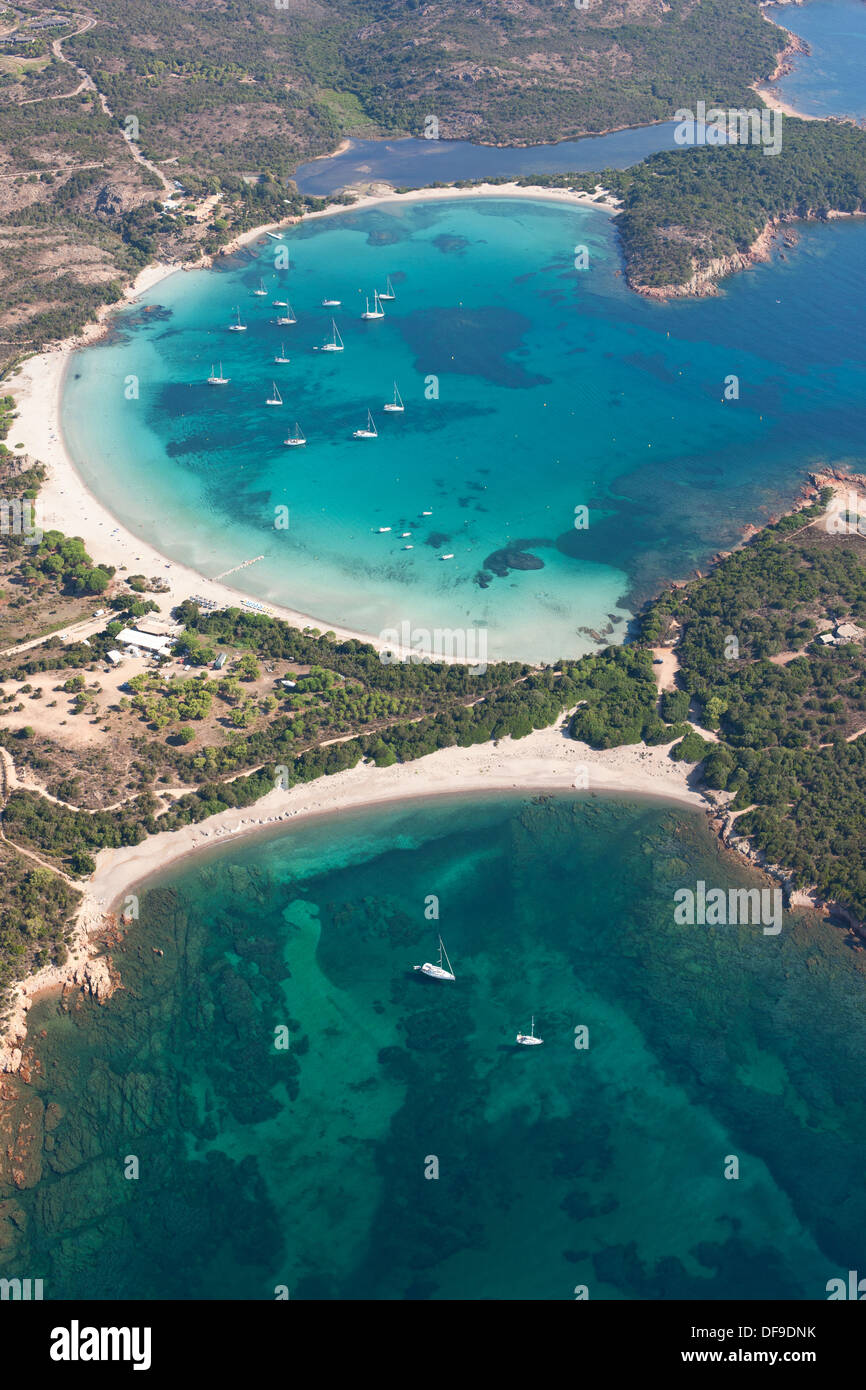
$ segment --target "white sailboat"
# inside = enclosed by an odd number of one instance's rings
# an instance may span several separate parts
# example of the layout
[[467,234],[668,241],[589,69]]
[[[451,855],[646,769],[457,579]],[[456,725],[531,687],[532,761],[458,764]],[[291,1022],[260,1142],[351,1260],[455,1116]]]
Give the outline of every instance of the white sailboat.
[[266,405],[271,406],[282,406],[283,401],[279,391],[275,383],[272,383],[272,395],[266,401]]
[[379,299],[387,301],[390,300],[395,300],[396,296],[390,277],[388,277],[386,284],[386,291],[379,294]]
[[260,279],[259,288],[253,291],[253,294],[257,297],[266,297],[267,291],[265,287],[263,279]]
[[283,326],[296,324],[297,320],[289,301],[286,304],[287,314],[283,316],[278,317],[276,321],[278,325]]
[[294,433],[285,439],[284,444],[290,447],[297,447],[305,445],[307,441],[301,430],[298,422],[296,421],[294,427]]
[[362,429],[355,430],[353,433],[353,438],[360,439],[378,438],[378,433],[372,415],[368,408],[367,417],[367,427]]
[[219,373],[215,375],[213,365],[211,365],[211,374],[207,380],[209,385],[224,385],[228,384],[230,379],[222,374],[222,364],[220,361],[219,366]]
[[281,344],[280,354],[274,357],[274,362],[278,364],[285,364],[289,363],[291,359],[285,355],[285,351],[284,344]]
[[322,307],[341,307],[341,300],[332,298],[324,298],[322,301]]
[[544,1042],[540,1037],[536,1037],[534,1033],[534,1015],[531,1024],[531,1030],[529,1035],[518,1033],[516,1037],[516,1043],[522,1045],[531,1046],[540,1045]]
[[322,351],[339,352],[344,350],[344,344],[334,319],[332,319],[332,340],[322,345]]
[[[441,935],[439,939],[439,953],[438,964],[434,965],[428,962],[420,966],[412,967],[431,978],[454,981],[456,977],[451,969],[451,964],[444,947]],[[443,955],[448,968],[443,967]]]
[[393,402],[387,403],[383,407],[385,412],[390,413],[402,413],[405,408],[397,386],[396,380],[394,383],[394,395]]
[[384,310],[381,308],[378,291],[374,291],[374,309],[370,310],[368,296],[365,301],[366,305],[365,312],[360,316],[364,320],[374,320],[383,319],[385,316]]
[[239,307],[236,307],[236,322],[229,325],[229,331],[239,332],[246,331],[246,326],[241,323]]

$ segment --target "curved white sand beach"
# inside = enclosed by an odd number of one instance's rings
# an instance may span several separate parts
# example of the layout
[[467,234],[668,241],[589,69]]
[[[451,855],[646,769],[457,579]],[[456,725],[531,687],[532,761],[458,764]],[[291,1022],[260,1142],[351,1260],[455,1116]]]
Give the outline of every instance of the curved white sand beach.
[[[158,599],[164,611],[197,594],[221,605],[243,606],[251,597],[219,580],[207,579],[197,571],[171,559],[124,527],[84,484],[65,445],[61,425],[61,402],[65,374],[74,352],[101,335],[111,311],[106,309],[84,333],[29,359],[8,378],[8,386],[15,399],[18,413],[11,431],[11,448],[47,465],[47,477],[40,494],[40,526],[80,537],[94,560],[131,572],[161,577],[169,584],[169,592]],[[318,213],[308,214],[309,219],[335,215],[377,204],[424,201],[458,197],[540,198],[613,212],[614,204],[593,202],[591,195],[510,185],[482,185],[473,189],[423,190],[405,195],[380,191],[360,197],[350,208],[333,205]],[[268,602],[261,605],[264,611],[299,627],[315,627],[333,631],[340,640],[356,638],[379,648],[389,645],[374,635],[332,625],[325,616],[312,615],[300,608]],[[127,303],[183,267],[161,263],[145,268],[125,294]],[[279,224],[269,224],[238,237],[228,249],[235,250]],[[464,658],[445,656],[443,661],[460,661]],[[410,649],[395,649],[408,656]]]
[[167,870],[184,857],[236,843],[244,834],[290,833],[291,826],[313,817],[401,800],[476,793],[559,792],[601,793],[660,798],[693,810],[706,809],[706,799],[688,785],[690,765],[669,760],[669,746],[648,748],[640,744],[600,752],[567,737],[561,726],[551,726],[519,740],[505,739],[492,744],[440,750],[416,761],[380,769],[366,764],[286,790],[273,790],[250,807],[230,809],[199,824],[155,835],[136,846],[99,851],[96,872],[88,883],[76,920],[75,937],[67,964],[38,972],[15,988],[12,1014],[0,1040],[0,1070],[16,1070],[21,1060],[20,1044],[26,1033],[26,1014],[34,998],[49,990],[71,985],[103,998],[115,987],[104,959],[91,957],[108,914],[122,915],[125,897],[142,881]]

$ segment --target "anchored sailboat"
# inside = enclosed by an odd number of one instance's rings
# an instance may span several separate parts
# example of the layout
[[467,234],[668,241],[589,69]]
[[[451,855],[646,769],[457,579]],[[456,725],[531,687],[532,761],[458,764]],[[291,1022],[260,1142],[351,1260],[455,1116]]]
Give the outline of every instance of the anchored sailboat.
[[[420,966],[412,967],[424,974],[436,979],[449,980],[454,981],[456,977],[451,969],[451,964],[444,947],[441,935],[439,939],[439,951],[438,964],[434,965],[428,962]],[[443,967],[443,955],[448,968]]]
[[286,302],[287,314],[283,316],[278,317],[276,321],[278,325],[283,326],[296,324],[297,320],[293,310],[289,302]]
[[272,395],[266,401],[266,405],[271,406],[282,406],[283,401],[279,391],[275,383],[272,383]]
[[378,291],[374,291],[374,308],[371,312],[369,305],[369,297],[366,298],[366,307],[365,312],[360,317],[365,320],[372,320],[383,319],[385,315],[384,311],[381,307]]
[[384,411],[390,413],[402,413],[405,408],[395,380],[394,385],[394,395],[393,402],[384,404]]
[[534,1015],[531,1024],[531,1030],[529,1035],[518,1033],[515,1043],[528,1046],[540,1045],[544,1042],[540,1037],[536,1037],[534,1033]]
[[353,438],[360,439],[377,438],[378,434],[372,415],[368,408],[367,417],[367,427],[363,429],[358,429],[353,432]]
[[285,355],[284,344],[281,344],[280,354],[274,357],[274,363],[283,364],[289,363],[291,359]]
[[285,439],[284,444],[290,447],[296,447],[305,445],[307,441],[301,430],[298,422],[296,421],[294,427],[294,433]]
[[211,374],[207,380],[209,385],[223,385],[228,384],[230,379],[222,374],[222,364],[220,361],[219,366],[219,373],[215,375],[213,365],[211,365]]
[[263,279],[260,279],[259,288],[253,291],[253,294],[258,297],[265,297],[267,293],[264,283]]
[[229,331],[239,332],[246,331],[246,326],[241,323],[239,307],[236,307],[236,322],[229,325]]
[[344,350],[344,344],[334,319],[332,319],[332,340],[322,345],[322,350],[336,352]]
[[386,281],[386,291],[379,294],[379,300],[394,300],[396,296],[390,277]]

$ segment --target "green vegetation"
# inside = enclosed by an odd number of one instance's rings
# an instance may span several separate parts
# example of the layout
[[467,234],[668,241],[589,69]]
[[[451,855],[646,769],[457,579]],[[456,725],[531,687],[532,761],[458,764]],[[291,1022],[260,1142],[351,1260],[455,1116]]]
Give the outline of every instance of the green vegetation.
[[797,887],[816,883],[821,893],[850,907],[861,920],[866,919],[866,733],[866,647],[860,639],[828,647],[815,640],[841,620],[866,629],[866,552],[861,536],[831,533],[822,523],[827,493],[817,503],[770,526],[717,566],[711,575],[663,595],[649,606],[642,618],[642,640],[653,644],[678,631],[679,685],[701,712],[701,724],[718,728],[719,743],[708,742],[693,731],[673,751],[673,756],[699,764],[704,786],[733,794],[732,809],[745,812],[735,824],[769,860],[790,870]]
[[770,218],[825,217],[829,211],[850,212],[866,210],[866,132],[849,125],[784,118],[781,152],[767,157],[760,146],[744,145],[697,148],[656,155],[609,179],[625,202],[617,221],[631,282],[651,287],[684,283],[713,259],[747,252]]
[[0,975],[0,989],[53,961],[60,963],[66,958],[65,934],[80,894],[55,873],[32,862],[5,843],[0,842]]
[[45,533],[32,558],[22,564],[21,573],[26,582],[43,574],[53,578],[67,592],[79,595],[96,595],[104,592],[115,572],[112,566],[95,566],[80,538],[70,538],[55,530]]
[[[696,775],[706,788],[730,794],[740,829],[770,858],[790,868],[796,883],[817,882],[821,890],[866,917],[866,878],[861,847],[866,830],[866,738],[856,736],[866,729],[866,647],[858,639],[827,647],[815,639],[842,619],[866,625],[866,553],[860,536],[834,534],[822,524],[827,495],[764,530],[705,577],[660,595],[642,614],[639,641],[545,669],[501,662],[476,675],[463,665],[384,663],[368,644],[296,629],[276,619],[235,609],[203,612],[190,602],[175,611],[184,626],[182,648],[233,653],[230,666],[215,679],[202,669],[187,678],[155,671],[130,679],[127,705],[149,728],[134,741],[137,789],[110,813],[60,804],[82,792],[74,778],[56,783],[57,803],[33,791],[15,790],[3,811],[5,839],[77,875],[89,872],[97,849],[138,843],[149,834],[205,819],[226,808],[248,806],[276,786],[286,788],[354,766],[364,758],[381,767],[426,756],[437,749],[526,736],[572,710],[570,733],[599,749],[634,743],[673,743],[671,758],[698,765]],[[24,726],[0,732],[0,745],[47,776],[56,764],[53,746]],[[80,670],[111,643],[119,618],[87,648],[77,647],[63,690],[85,710],[94,697]],[[657,697],[651,647],[677,641],[678,689]],[[190,788],[167,805],[156,796],[160,780]],[[83,563],[59,538],[46,551]],[[40,651],[40,669],[56,669],[58,655]],[[27,682],[16,692],[21,699],[35,694]],[[292,682],[273,672],[288,665]],[[686,722],[694,708],[698,730]]]

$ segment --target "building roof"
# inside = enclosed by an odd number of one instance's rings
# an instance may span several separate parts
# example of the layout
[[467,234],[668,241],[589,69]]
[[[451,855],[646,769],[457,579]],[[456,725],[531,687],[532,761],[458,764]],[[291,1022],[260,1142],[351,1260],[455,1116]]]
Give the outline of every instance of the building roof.
[[138,619],[135,624],[135,632],[146,633],[159,636],[170,636],[179,630],[177,624],[156,614],[152,614]]
[[173,640],[165,636],[158,636],[125,628],[118,633],[116,640],[120,644],[132,645],[139,648],[164,654],[168,654]]

